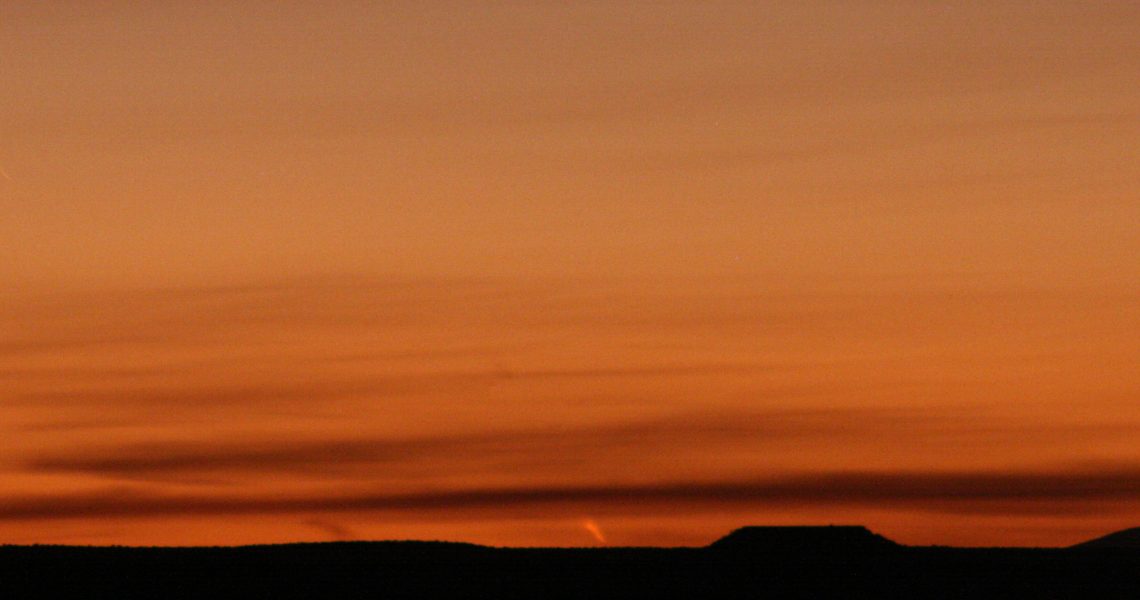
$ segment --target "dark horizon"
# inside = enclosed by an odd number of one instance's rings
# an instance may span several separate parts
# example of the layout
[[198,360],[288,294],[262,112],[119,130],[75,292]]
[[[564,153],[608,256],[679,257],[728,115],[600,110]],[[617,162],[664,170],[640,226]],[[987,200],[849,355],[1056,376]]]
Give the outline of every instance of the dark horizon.
[[342,542],[236,547],[157,548],[41,546],[0,547],[0,592],[45,594],[48,590],[125,597],[199,598],[223,593],[228,597],[364,597],[613,598],[650,597],[729,598],[765,596],[819,600],[858,598],[901,599],[974,598],[1134,598],[1140,582],[1140,529],[1105,536],[1097,543],[1062,549],[914,547],[899,545],[860,526],[740,527],[708,546],[692,548],[497,548],[450,542]]
[[863,525],[843,524],[803,524],[799,525],[745,525],[732,530],[706,544],[690,546],[624,546],[603,544],[594,546],[492,546],[460,540],[440,539],[347,539],[337,540],[281,542],[236,545],[152,546],[81,544],[0,544],[0,548],[18,549],[23,548],[125,549],[130,550],[163,549],[180,550],[243,549],[332,545],[401,545],[435,545],[510,550],[569,550],[580,551],[599,550],[692,550],[733,547],[733,537],[743,535],[747,538],[745,542],[735,546],[737,550],[788,550],[774,545],[764,536],[772,536],[775,542],[793,544],[800,550],[808,549],[804,544],[817,544],[814,550],[827,552],[850,550],[846,547],[829,548],[825,545],[838,539],[845,543],[853,541],[859,546],[870,540],[871,546],[880,549],[894,547],[905,549],[941,548],[966,550],[1069,550],[1085,548],[1135,550],[1140,553],[1140,525],[1106,533],[1065,546],[1052,547],[1032,546],[957,546],[941,544],[907,545],[895,541]]

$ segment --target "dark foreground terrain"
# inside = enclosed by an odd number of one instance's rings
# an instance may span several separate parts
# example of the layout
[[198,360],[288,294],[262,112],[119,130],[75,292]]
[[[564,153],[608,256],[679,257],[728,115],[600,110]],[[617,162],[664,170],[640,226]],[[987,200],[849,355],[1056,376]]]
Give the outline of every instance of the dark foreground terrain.
[[705,548],[503,549],[463,544],[427,542],[360,542],[217,548],[118,548],[39,546],[0,547],[0,598],[69,596],[91,598],[151,597],[156,598],[429,597],[604,598],[669,597],[714,598],[1140,598],[1140,549],[1135,547],[1137,535],[1129,531],[1069,549],[964,549],[900,546],[859,527],[743,528]]

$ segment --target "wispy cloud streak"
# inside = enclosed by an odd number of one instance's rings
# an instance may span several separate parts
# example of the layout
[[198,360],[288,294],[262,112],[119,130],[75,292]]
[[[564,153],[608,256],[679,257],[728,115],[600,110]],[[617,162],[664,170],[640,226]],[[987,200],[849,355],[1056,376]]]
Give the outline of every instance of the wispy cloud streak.
[[1128,465],[1106,469],[1021,472],[844,472],[812,473],[779,478],[702,482],[690,481],[640,485],[614,485],[480,488],[403,494],[369,493],[290,496],[174,496],[118,489],[86,494],[12,498],[0,502],[0,521],[175,516],[261,515],[296,513],[396,512],[403,513],[446,513],[489,512],[504,516],[529,509],[543,509],[543,514],[584,510],[632,514],[665,510],[695,510],[732,507],[811,506],[907,507],[917,509],[952,512],[971,510],[985,512],[988,504],[1003,512],[1017,512],[1019,505],[1036,512],[1042,503],[1055,503],[1060,509],[1073,503],[1131,502],[1140,501],[1140,466]]
[[967,430],[968,424],[938,412],[898,409],[790,409],[784,410],[687,413],[640,421],[402,438],[380,436],[307,440],[264,440],[223,442],[208,440],[75,447],[29,459],[23,466],[30,472],[71,472],[110,478],[141,479],[166,479],[187,474],[229,472],[247,474],[290,472],[340,474],[349,471],[381,470],[401,465],[428,464],[435,468],[465,469],[479,462],[499,465],[514,460],[546,460],[551,464],[572,461],[599,463],[623,451],[643,455],[659,447],[679,452],[696,447],[717,447],[727,444],[746,444],[750,446],[826,439],[830,441],[868,436],[899,436],[908,431],[927,436]]

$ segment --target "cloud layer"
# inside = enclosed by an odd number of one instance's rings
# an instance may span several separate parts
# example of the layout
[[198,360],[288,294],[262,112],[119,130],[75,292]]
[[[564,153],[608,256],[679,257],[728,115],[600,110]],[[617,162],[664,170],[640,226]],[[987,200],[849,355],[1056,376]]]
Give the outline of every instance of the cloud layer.
[[1140,500],[1140,466],[1124,466],[1107,469],[1027,472],[969,472],[941,473],[873,472],[816,473],[764,479],[700,482],[669,482],[657,484],[486,488],[401,494],[371,493],[269,496],[247,495],[223,496],[157,494],[122,488],[83,494],[12,498],[0,502],[0,520],[143,518],[162,516],[206,516],[335,513],[354,512],[445,513],[449,519],[477,512],[501,517],[541,510],[545,514],[640,514],[658,512],[707,511],[729,507],[802,506],[846,506],[901,507],[939,512],[1049,512],[1102,508],[1108,503],[1132,503]]

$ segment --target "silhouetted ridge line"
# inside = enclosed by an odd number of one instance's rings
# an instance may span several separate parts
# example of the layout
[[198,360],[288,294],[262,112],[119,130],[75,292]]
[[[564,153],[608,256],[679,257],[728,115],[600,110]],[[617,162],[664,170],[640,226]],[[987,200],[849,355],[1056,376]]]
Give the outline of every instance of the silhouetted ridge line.
[[675,597],[708,599],[777,598],[822,600],[859,598],[910,599],[1086,598],[1136,600],[1140,584],[1140,551],[1120,544],[1140,537],[1139,529],[1106,536],[1112,547],[1105,550],[1005,548],[907,547],[857,526],[742,527],[707,547],[495,548],[462,543],[402,541],[309,543],[234,547],[131,548],[125,547],[0,546],[0,599],[54,597],[199,599],[216,597],[263,598],[474,598],[613,599]]
[[709,549],[743,552],[817,553],[836,554],[891,551],[902,547],[895,542],[872,532],[863,526],[750,526],[740,528],[711,544]]
[[1073,549],[1117,549],[1140,550],[1140,527],[1136,527],[1116,532],[1084,542],[1072,546]]

